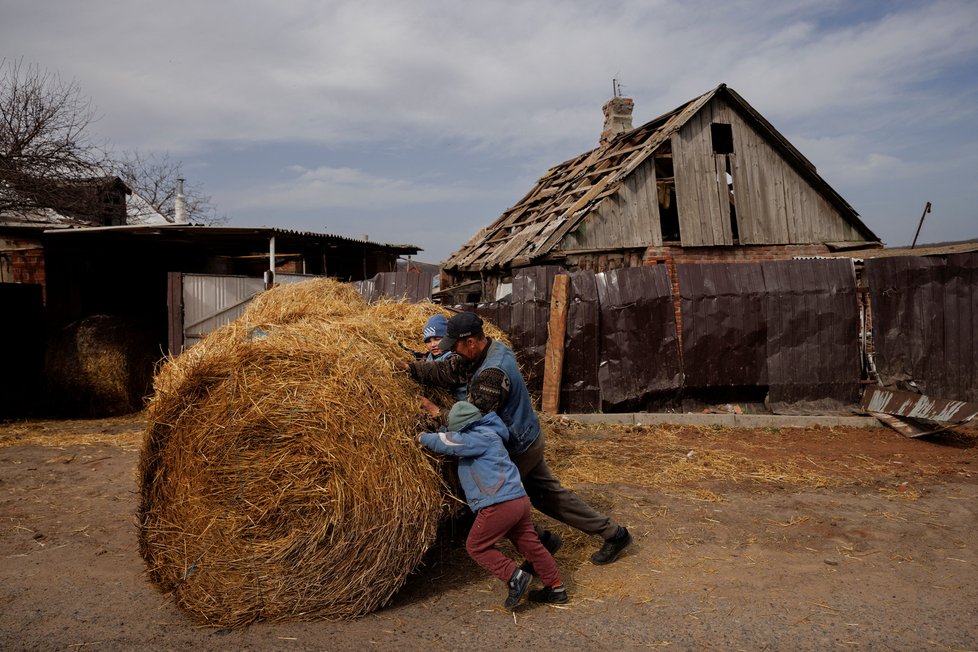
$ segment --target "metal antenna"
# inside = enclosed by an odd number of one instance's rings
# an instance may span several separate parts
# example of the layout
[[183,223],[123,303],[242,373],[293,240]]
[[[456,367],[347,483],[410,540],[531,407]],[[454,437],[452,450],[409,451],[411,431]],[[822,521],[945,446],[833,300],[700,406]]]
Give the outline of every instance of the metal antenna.
[[926,214],[930,213],[932,207],[931,202],[927,201],[925,206],[919,222],[911,248],[912,250],[915,246]]

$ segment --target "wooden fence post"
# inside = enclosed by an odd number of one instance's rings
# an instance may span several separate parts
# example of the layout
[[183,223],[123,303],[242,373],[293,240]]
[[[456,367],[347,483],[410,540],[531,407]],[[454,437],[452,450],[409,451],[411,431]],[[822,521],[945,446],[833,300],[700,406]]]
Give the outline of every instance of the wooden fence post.
[[558,411],[564,353],[564,348],[568,302],[569,275],[558,273],[553,282],[545,357],[542,402],[542,412],[555,415]]

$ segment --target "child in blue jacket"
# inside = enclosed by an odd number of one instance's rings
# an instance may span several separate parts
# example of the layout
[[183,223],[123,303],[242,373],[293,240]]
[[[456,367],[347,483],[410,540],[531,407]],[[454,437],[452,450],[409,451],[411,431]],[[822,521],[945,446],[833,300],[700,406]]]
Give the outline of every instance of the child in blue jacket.
[[506,583],[510,591],[504,605],[509,611],[516,608],[533,579],[533,575],[518,568],[514,561],[495,548],[495,544],[504,537],[509,539],[540,575],[545,588],[530,592],[529,597],[533,602],[564,603],[569,601],[554,559],[541,542],[533,527],[530,514],[530,502],[520,480],[518,469],[510,458],[504,443],[509,439],[509,430],[494,411],[483,415],[476,406],[466,401],[457,401],[448,414],[449,432],[421,433],[417,440],[433,452],[458,457],[458,476],[469,506],[476,516],[466,542],[466,550],[473,559],[497,578]]

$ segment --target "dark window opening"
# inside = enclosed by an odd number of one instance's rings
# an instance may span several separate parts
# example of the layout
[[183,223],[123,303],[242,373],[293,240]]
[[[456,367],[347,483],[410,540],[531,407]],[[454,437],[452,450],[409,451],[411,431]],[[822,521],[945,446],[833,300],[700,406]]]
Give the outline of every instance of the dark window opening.
[[715,154],[732,154],[734,151],[733,142],[732,125],[725,123],[711,123],[711,135],[713,150]]
[[671,152],[669,154],[657,155],[654,160],[657,183],[657,189],[660,229],[663,243],[681,241],[680,224],[679,220],[673,163]]

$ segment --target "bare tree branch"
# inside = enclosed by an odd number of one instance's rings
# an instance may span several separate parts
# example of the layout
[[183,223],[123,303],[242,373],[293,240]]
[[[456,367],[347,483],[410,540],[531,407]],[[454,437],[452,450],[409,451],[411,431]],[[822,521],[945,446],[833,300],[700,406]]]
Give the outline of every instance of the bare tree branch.
[[[65,82],[56,74],[19,60],[1,59],[0,64],[0,212],[27,215],[40,209],[50,209],[83,223],[96,224],[120,224],[126,222],[125,191],[108,171],[114,169],[125,184],[170,221],[174,220],[177,179],[182,177],[182,164],[166,155],[144,155],[134,151],[123,153],[119,161],[112,160],[106,148],[89,140],[87,129],[97,118],[95,109],[75,81]],[[227,217],[218,215],[210,197],[202,193],[201,185],[191,183],[183,186],[188,219],[196,224],[219,224],[227,221]],[[138,210],[128,220],[133,223],[148,220],[152,210],[140,215]]]
[[94,215],[100,210],[97,192],[78,192],[78,181],[105,177],[104,168],[107,158],[105,148],[90,141],[87,134],[88,126],[96,120],[96,112],[89,99],[83,95],[77,83],[64,81],[56,74],[19,60],[2,59],[0,63],[0,211],[29,211],[40,208],[51,208],[71,214]]
[[[156,211],[172,222],[175,218],[175,203],[177,191],[177,179],[184,178],[181,161],[172,160],[168,154],[144,154],[137,151],[125,151],[115,165],[118,175],[133,191],[141,197]],[[218,215],[210,196],[204,194],[200,184],[184,183],[184,195],[188,221],[192,223],[213,225],[227,222],[227,217]],[[149,219],[150,214],[141,214],[137,211],[130,211],[130,223],[137,223]]]

